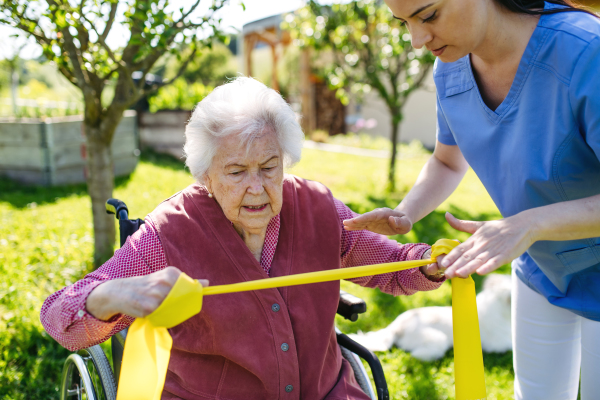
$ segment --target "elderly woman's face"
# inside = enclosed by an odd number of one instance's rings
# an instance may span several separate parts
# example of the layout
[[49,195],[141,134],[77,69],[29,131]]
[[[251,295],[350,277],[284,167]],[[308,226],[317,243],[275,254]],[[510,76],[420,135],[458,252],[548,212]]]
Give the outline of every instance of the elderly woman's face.
[[207,174],[207,186],[221,207],[225,215],[234,225],[239,234],[243,231],[254,233],[259,233],[266,228],[270,220],[280,212],[282,204],[283,170],[282,153],[275,134],[271,132],[266,132],[253,141],[249,150],[246,144],[241,142],[237,135],[231,135],[218,139],[217,152]]

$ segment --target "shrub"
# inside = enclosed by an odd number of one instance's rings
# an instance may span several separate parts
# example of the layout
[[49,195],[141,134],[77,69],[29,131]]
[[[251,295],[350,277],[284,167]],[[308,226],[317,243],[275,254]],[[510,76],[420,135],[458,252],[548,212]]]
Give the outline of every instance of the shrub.
[[202,83],[188,83],[182,78],[178,78],[173,84],[160,89],[155,96],[149,98],[149,106],[151,112],[156,112],[162,110],[192,110],[196,104],[206,97],[213,89],[212,87],[203,85]]

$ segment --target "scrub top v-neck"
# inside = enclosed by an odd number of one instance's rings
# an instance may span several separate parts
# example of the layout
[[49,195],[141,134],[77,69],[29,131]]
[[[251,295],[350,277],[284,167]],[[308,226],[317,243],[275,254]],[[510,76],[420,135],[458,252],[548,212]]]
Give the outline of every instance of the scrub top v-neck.
[[[496,110],[491,110],[483,101],[474,78],[469,55],[449,64],[438,59],[434,68],[434,78],[437,90],[437,140],[446,145],[457,145],[486,188],[504,217],[510,217],[524,210],[600,194],[600,20],[584,12],[564,12],[541,16],[524,52],[509,93]],[[551,303],[593,320],[600,320],[600,237],[580,240],[537,242],[512,263],[518,277],[527,285],[546,297]],[[545,9],[560,7],[546,2]]]

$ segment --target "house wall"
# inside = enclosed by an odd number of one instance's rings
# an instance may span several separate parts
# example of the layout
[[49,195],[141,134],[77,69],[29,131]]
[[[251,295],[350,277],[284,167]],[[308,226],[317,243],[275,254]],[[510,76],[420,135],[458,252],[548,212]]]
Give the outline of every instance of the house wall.
[[[435,146],[436,136],[436,97],[432,72],[430,72],[423,88],[417,90],[411,94],[403,110],[404,118],[400,126],[400,141],[409,142],[416,139],[423,143],[423,145],[431,149]],[[391,139],[391,116],[385,104],[373,89],[365,98],[362,105],[351,103],[348,108],[349,117],[355,119],[359,117],[367,120],[372,118],[377,121],[377,125],[370,129],[360,129],[359,132],[363,132],[373,136],[380,136]],[[357,131],[349,125],[348,131]]]

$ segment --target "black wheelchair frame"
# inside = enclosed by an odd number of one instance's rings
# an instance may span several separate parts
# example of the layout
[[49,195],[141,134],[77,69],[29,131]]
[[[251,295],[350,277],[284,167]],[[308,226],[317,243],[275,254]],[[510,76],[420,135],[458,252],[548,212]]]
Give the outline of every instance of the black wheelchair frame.
[[[60,399],[65,400],[75,397],[79,400],[85,399],[92,400],[116,400],[116,396],[127,331],[127,328],[111,337],[112,367],[99,344],[72,354],[65,361],[62,377]],[[364,392],[374,400],[389,400],[388,387],[380,361],[375,354],[351,339],[336,328],[337,341],[339,345],[343,356],[351,365],[358,383]],[[125,244],[127,237],[136,232],[145,221],[141,219],[130,220],[128,216],[129,211],[125,203],[117,199],[109,199],[106,203],[107,214],[114,214],[119,221],[120,241],[121,247]],[[350,321],[356,321],[359,314],[366,312],[366,303],[361,299],[341,290],[337,313]],[[360,358],[364,359],[368,364],[372,372],[375,388],[374,392]]]

